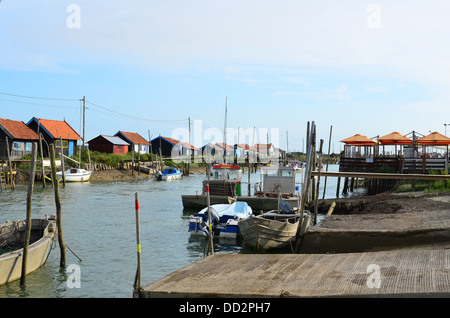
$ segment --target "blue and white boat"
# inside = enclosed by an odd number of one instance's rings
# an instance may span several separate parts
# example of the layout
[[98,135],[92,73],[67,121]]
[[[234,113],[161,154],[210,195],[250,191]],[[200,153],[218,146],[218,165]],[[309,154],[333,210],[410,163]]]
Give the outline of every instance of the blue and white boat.
[[[210,210],[214,237],[233,238],[237,237],[239,230],[238,222],[249,218],[253,217],[252,208],[245,202],[238,201],[230,204],[216,204],[210,206]],[[191,216],[189,222],[189,232],[193,235],[209,236],[208,208],[206,207],[199,212]]]
[[174,168],[168,168],[163,171],[164,172],[158,171],[159,172],[154,174],[155,179],[159,181],[170,180],[178,179],[181,178],[182,174],[183,173],[179,170]]

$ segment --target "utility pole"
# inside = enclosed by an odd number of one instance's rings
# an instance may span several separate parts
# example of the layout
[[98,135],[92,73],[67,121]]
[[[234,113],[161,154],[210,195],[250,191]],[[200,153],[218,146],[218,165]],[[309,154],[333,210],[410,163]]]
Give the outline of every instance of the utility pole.
[[83,149],[85,145],[85,97],[84,95],[82,100],[83,104],[83,134],[82,139],[83,139],[82,141]]

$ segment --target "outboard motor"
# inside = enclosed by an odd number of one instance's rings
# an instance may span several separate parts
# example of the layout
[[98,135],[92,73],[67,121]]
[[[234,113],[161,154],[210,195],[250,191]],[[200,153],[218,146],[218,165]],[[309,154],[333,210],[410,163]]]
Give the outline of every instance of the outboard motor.
[[[215,231],[215,225],[220,223],[220,217],[218,214],[214,209],[210,208],[210,212],[212,221],[212,226],[213,234]],[[209,236],[209,224],[203,221],[201,224],[203,233],[206,235],[204,236]],[[207,214],[205,213],[205,215],[209,215]]]

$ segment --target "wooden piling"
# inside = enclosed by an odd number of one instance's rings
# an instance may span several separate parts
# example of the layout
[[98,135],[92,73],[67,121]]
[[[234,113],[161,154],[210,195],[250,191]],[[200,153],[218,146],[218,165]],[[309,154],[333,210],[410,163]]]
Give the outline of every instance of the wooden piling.
[[317,224],[318,205],[319,190],[320,184],[321,169],[322,163],[322,155],[323,139],[320,139],[319,154],[319,162],[318,173],[319,171],[317,182],[317,189],[315,198],[314,211],[314,225]]
[[136,229],[137,251],[137,268],[134,285],[134,290],[137,294],[138,293],[142,290],[141,283],[141,252],[140,235],[140,231],[139,210],[139,195],[137,191],[135,194],[135,202],[136,224]]
[[32,144],[32,151],[31,164],[29,174],[29,182],[27,195],[26,214],[26,224],[25,237],[23,249],[22,264],[20,283],[20,285],[24,285],[26,280],[27,265],[28,251],[29,241],[30,243],[31,230],[32,224],[31,226],[32,219],[31,221],[32,207],[32,198],[34,186],[35,173],[36,169],[36,160],[37,146],[34,141]]
[[338,177],[337,184],[336,194],[336,198],[339,198],[340,192],[340,187],[341,177]]
[[63,233],[61,215],[61,205],[59,191],[59,185],[57,181],[56,174],[55,153],[54,144],[51,144],[50,147],[51,166],[52,172],[52,176],[54,187],[55,198],[56,212],[56,219],[58,234],[58,241],[60,248],[60,267],[65,267],[66,263],[65,249],[65,245],[63,237]]
[[43,188],[46,188],[45,174],[44,161],[43,153],[42,140],[42,135],[43,134],[39,133],[39,142],[40,152],[41,162],[42,176]]

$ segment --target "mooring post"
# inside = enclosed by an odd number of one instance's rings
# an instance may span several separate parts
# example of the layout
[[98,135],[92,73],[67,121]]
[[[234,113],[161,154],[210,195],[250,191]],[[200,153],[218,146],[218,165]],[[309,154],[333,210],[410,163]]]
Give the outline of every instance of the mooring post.
[[26,227],[24,245],[23,247],[22,264],[20,283],[20,285],[25,285],[27,265],[28,251],[29,241],[30,243],[31,230],[32,224],[31,226],[32,202],[32,198],[34,186],[35,173],[36,167],[36,152],[37,146],[35,142],[32,143],[32,153],[30,170],[29,177],[29,181],[27,197],[26,214]]
[[63,233],[61,215],[61,205],[59,193],[59,186],[56,175],[55,153],[54,144],[50,144],[50,151],[52,175],[53,183],[54,184],[55,202],[57,215],[56,219],[58,234],[58,241],[60,248],[60,267],[65,267],[66,263],[65,249],[65,245],[63,237]]
[[137,251],[137,268],[134,285],[134,291],[138,294],[141,290],[141,250],[140,235],[140,231],[139,210],[139,195],[137,191],[135,194],[135,202],[136,224],[136,229]]
[[206,254],[207,256],[209,255],[209,251],[211,251],[211,255],[214,255],[213,238],[212,220],[211,218],[210,199],[209,176],[208,178],[208,182],[206,187],[207,197],[208,218],[209,222],[208,231],[209,229],[209,247]]

